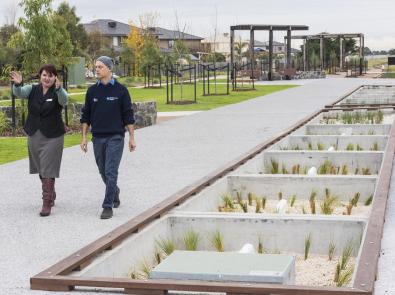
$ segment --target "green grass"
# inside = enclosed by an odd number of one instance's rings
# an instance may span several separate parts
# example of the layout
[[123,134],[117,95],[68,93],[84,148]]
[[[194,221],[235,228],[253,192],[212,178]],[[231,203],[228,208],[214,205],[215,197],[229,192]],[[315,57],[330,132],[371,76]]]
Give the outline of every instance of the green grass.
[[[157,101],[157,111],[184,111],[207,110],[219,107],[244,101],[249,99],[268,94],[278,91],[296,87],[295,85],[275,85],[255,86],[257,90],[236,92],[230,91],[230,95],[207,96],[203,96],[203,86],[201,83],[197,85],[197,103],[180,105],[166,104],[166,88],[156,89],[132,88],[133,87],[128,88],[133,101],[137,102],[150,101]],[[175,100],[193,100],[193,85],[183,85],[182,90],[183,94],[181,98],[181,85],[174,85],[173,96]],[[84,102],[85,96],[84,94],[80,94],[71,96],[71,101],[80,103]],[[226,89],[226,85],[220,83],[217,87],[217,93],[225,93]],[[213,94],[215,89],[213,84],[210,89]]]
[[[207,96],[203,96],[203,86],[201,82],[197,86],[197,103],[178,105],[170,104],[166,104],[166,87],[158,89],[149,89],[129,87],[128,89],[131,95],[133,101],[137,102],[152,101],[157,101],[157,111],[184,111],[207,110],[223,106],[240,102],[257,97],[269,94],[274,92],[296,87],[296,85],[261,85],[255,86],[257,90],[234,92],[230,90],[230,95]],[[183,95],[181,99],[181,85],[174,85],[173,96],[175,100],[193,100],[193,86],[185,84],[182,88]],[[68,92],[71,93],[82,93],[70,96],[70,101],[73,102],[83,103],[85,99],[85,89],[74,89]],[[226,93],[226,84],[217,84],[217,93]],[[0,101],[0,106],[10,106],[12,102],[8,101]],[[212,83],[210,86],[211,93],[215,93],[215,88]],[[20,106],[20,99],[16,99],[16,105]]]
[[387,66],[388,60],[388,58],[372,58],[374,59],[369,59],[368,62],[368,68],[376,67],[380,66],[384,64],[386,66]]
[[[0,100],[0,106],[11,106],[11,101],[8,100],[4,101]],[[16,106],[20,106],[21,104],[21,100],[17,98],[16,101]],[[27,101],[25,101],[25,105],[27,105]]]
[[[0,164],[4,164],[10,162],[22,159],[28,156],[27,145],[27,137],[0,137]],[[72,135],[66,135],[64,145],[65,148],[80,144],[81,140],[81,134],[74,134]]]
[[380,76],[380,78],[395,78],[395,72],[387,72],[389,73],[385,73]]

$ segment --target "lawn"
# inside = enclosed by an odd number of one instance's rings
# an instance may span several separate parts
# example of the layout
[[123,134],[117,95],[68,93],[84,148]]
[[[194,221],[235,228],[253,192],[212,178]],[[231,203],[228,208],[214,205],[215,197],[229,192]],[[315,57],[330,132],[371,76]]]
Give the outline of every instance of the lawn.
[[[230,90],[230,95],[206,96],[203,96],[203,84],[199,83],[197,86],[197,103],[177,105],[166,104],[166,88],[155,89],[133,88],[128,88],[133,101],[138,102],[155,100],[157,103],[157,111],[182,111],[207,110],[235,103],[241,102],[246,100],[278,91],[296,87],[295,85],[263,85],[255,86],[257,90],[234,92]],[[174,85],[173,96],[175,100],[182,101],[193,100],[194,87],[191,85],[186,84],[181,87],[180,85]],[[85,94],[71,95],[71,101],[80,103],[84,102]],[[217,93],[226,93],[226,84],[217,84]],[[210,86],[211,93],[215,93],[215,88],[212,83]]]
[[395,72],[387,72],[383,74],[379,77],[382,78],[395,78]]
[[[197,83],[197,103],[189,104],[183,104],[175,105],[166,103],[166,87],[158,88],[153,88],[147,89],[143,88],[129,87],[128,89],[134,102],[153,101],[153,100],[157,102],[157,111],[182,111],[207,110],[227,105],[244,101],[249,99],[294,87],[297,85],[255,85],[256,90],[248,91],[242,91],[236,92],[230,91],[230,95],[207,96],[203,96],[203,83]],[[182,86],[178,85],[174,85],[173,94],[174,100],[181,101],[193,100],[194,94],[193,85],[185,84]],[[71,102],[84,103],[86,89],[72,89],[69,93]],[[211,81],[210,86],[211,93],[215,93],[215,88],[217,89],[217,93],[220,94],[226,93],[226,88],[225,79],[218,79],[217,88]],[[0,101],[0,106],[11,106],[11,101]],[[20,100],[17,98],[16,105],[20,105]],[[248,84],[244,83],[244,87],[250,87]]]
[[388,60],[388,58],[373,58],[368,60],[368,68],[379,67],[382,65],[385,65],[386,67]]
[[[0,164],[2,164],[22,159],[28,156],[27,143],[27,137],[0,137]],[[74,134],[72,135],[65,135],[65,141],[64,146],[65,148],[79,144],[81,141],[81,134]]]

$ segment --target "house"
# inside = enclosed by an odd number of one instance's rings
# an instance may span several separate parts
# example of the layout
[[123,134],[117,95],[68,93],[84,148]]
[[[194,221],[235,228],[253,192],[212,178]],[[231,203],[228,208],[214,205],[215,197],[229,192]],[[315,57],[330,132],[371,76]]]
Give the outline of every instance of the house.
[[202,51],[208,53],[214,52],[220,53],[226,56],[227,58],[230,54],[230,34],[228,33],[223,33],[215,36],[211,36],[207,38],[202,41]]
[[167,52],[172,50],[175,40],[182,40],[187,48],[188,48],[190,52],[195,53],[201,50],[201,42],[203,38],[183,32],[171,30],[159,27],[151,27],[147,29],[151,32],[150,33],[156,36],[159,41],[159,46],[162,52]]
[[108,39],[110,45],[116,52],[120,52],[122,48],[122,44],[123,40],[127,38],[130,31],[130,26],[127,24],[113,20],[109,19],[99,19],[93,21],[89,23],[83,24],[85,29],[88,34],[97,32],[101,34],[104,38]]
[[[263,42],[256,40],[254,42],[254,49],[257,51],[269,51],[269,41]],[[280,53],[284,53],[285,49],[284,43],[276,42],[278,41],[273,41],[273,53],[275,54]]]
[[[117,52],[121,52],[123,40],[127,38],[131,30],[130,25],[110,19],[99,19],[83,25],[87,33],[99,32],[104,37],[108,39],[111,47]],[[182,32],[170,30],[158,27],[152,27],[147,29],[151,32],[150,33],[156,36],[159,42],[159,46],[162,52],[166,53],[170,52],[174,44],[175,40],[182,39],[189,50],[194,53],[201,49],[201,41],[203,38]]]

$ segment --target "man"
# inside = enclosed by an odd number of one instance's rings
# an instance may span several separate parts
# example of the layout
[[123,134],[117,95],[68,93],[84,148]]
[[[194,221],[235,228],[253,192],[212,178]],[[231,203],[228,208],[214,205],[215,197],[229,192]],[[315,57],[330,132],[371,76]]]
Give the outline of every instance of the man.
[[95,63],[95,68],[98,81],[87,90],[84,106],[80,122],[82,123],[82,135],[81,148],[86,154],[87,150],[87,135],[89,127],[91,125],[92,139],[95,158],[101,176],[106,186],[105,197],[102,206],[103,210],[101,214],[101,219],[108,219],[113,216],[113,212],[112,208],[118,208],[120,204],[120,190],[117,185],[118,171],[123,151],[125,126],[129,133],[129,150],[134,151],[136,147],[134,136],[134,115],[128,89],[114,79],[112,75],[113,63],[112,59],[106,56],[100,56]]

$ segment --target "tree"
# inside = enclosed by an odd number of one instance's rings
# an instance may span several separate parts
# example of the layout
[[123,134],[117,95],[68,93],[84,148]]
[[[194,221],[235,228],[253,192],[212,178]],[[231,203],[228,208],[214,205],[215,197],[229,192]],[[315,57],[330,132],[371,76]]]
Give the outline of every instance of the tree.
[[21,17],[18,22],[23,30],[13,35],[9,43],[13,48],[22,48],[22,58],[23,70],[27,73],[32,73],[44,63],[53,63],[58,67],[62,65],[67,65],[72,63],[72,46],[69,33],[67,31],[65,20],[54,15],[51,6],[53,0],[22,0],[20,5],[23,7],[25,17]]
[[241,63],[242,59],[243,55],[244,57],[244,53],[243,49],[248,45],[247,43],[242,41],[240,37],[239,40],[239,41],[235,43],[234,48],[236,61],[239,63]]
[[72,63],[73,50],[73,46],[67,27],[67,23],[64,17],[55,14],[52,18],[52,22],[56,31],[54,38],[55,47],[54,48],[51,59],[53,64],[60,66],[61,65],[67,65]]
[[[333,39],[325,38],[324,41],[324,67],[329,67],[335,58],[338,60],[340,57],[339,51],[340,51],[340,38]],[[313,65],[320,66],[319,56],[320,58],[320,40],[309,40],[307,43],[307,49],[309,53],[310,57],[310,65],[315,66]],[[344,52],[344,56],[357,54],[358,50],[355,39],[344,39],[343,42]]]
[[133,61],[138,72],[135,74],[139,75],[140,73],[141,57],[144,44],[144,40],[143,36],[141,32],[141,29],[131,24],[130,27],[131,29],[129,34],[125,42],[125,44],[130,50],[130,52],[133,52]]
[[364,55],[372,55],[372,52],[369,47],[364,47]]
[[114,58],[115,58],[115,53],[113,49],[111,47],[111,42],[109,39],[104,37],[99,31],[93,31],[86,36],[88,36],[87,40],[87,50],[89,63],[89,67],[93,68],[94,64],[94,62],[99,56],[104,55]]
[[128,48],[123,51],[123,60],[129,63],[134,63],[136,72],[137,76],[138,75],[145,71],[147,67],[149,67],[159,63],[161,63],[162,59],[157,38],[156,36],[152,34],[151,28],[155,27],[156,21],[158,15],[154,13],[148,13],[139,16],[139,27],[132,23],[130,25],[131,30],[125,42],[125,46]]
[[175,40],[172,48],[171,59],[174,62],[172,63],[181,62],[181,59],[184,59],[188,62],[186,63],[190,63],[190,58],[189,53],[190,53],[183,40],[184,39],[179,39]]
[[123,64],[128,66],[129,71],[129,75],[131,74],[130,72],[131,66],[134,62],[134,54],[133,50],[129,47],[128,46],[124,46],[122,47],[121,56],[121,60]]
[[66,23],[66,28],[70,35],[71,41],[73,45],[73,56],[80,56],[85,55],[85,51],[88,45],[88,35],[83,26],[80,22],[80,18],[76,14],[76,10],[75,6],[71,7],[69,5],[67,2],[62,2],[59,6],[55,14],[62,17]]
[[9,41],[12,38],[10,37],[19,31],[19,29],[14,25],[6,25],[8,24],[4,25],[0,28],[0,42],[1,44],[6,45]]
[[213,52],[211,53],[203,56],[202,59],[203,62],[209,62],[213,63],[218,62],[225,62],[226,60],[226,58],[224,54],[217,52]]
[[161,55],[157,41],[152,38],[145,40],[144,44],[141,51],[141,70],[145,70],[149,67],[151,67],[160,63],[161,63]]
[[174,64],[176,62],[181,62],[182,59],[185,59],[189,64],[190,62],[189,50],[187,47],[184,41],[185,32],[186,28],[186,24],[183,25],[183,29],[181,30],[180,24],[177,11],[175,11],[175,31],[176,31],[178,35],[176,39],[173,44],[171,56],[170,60],[172,60]]
[[395,55],[395,49],[390,49],[388,52],[389,55]]

